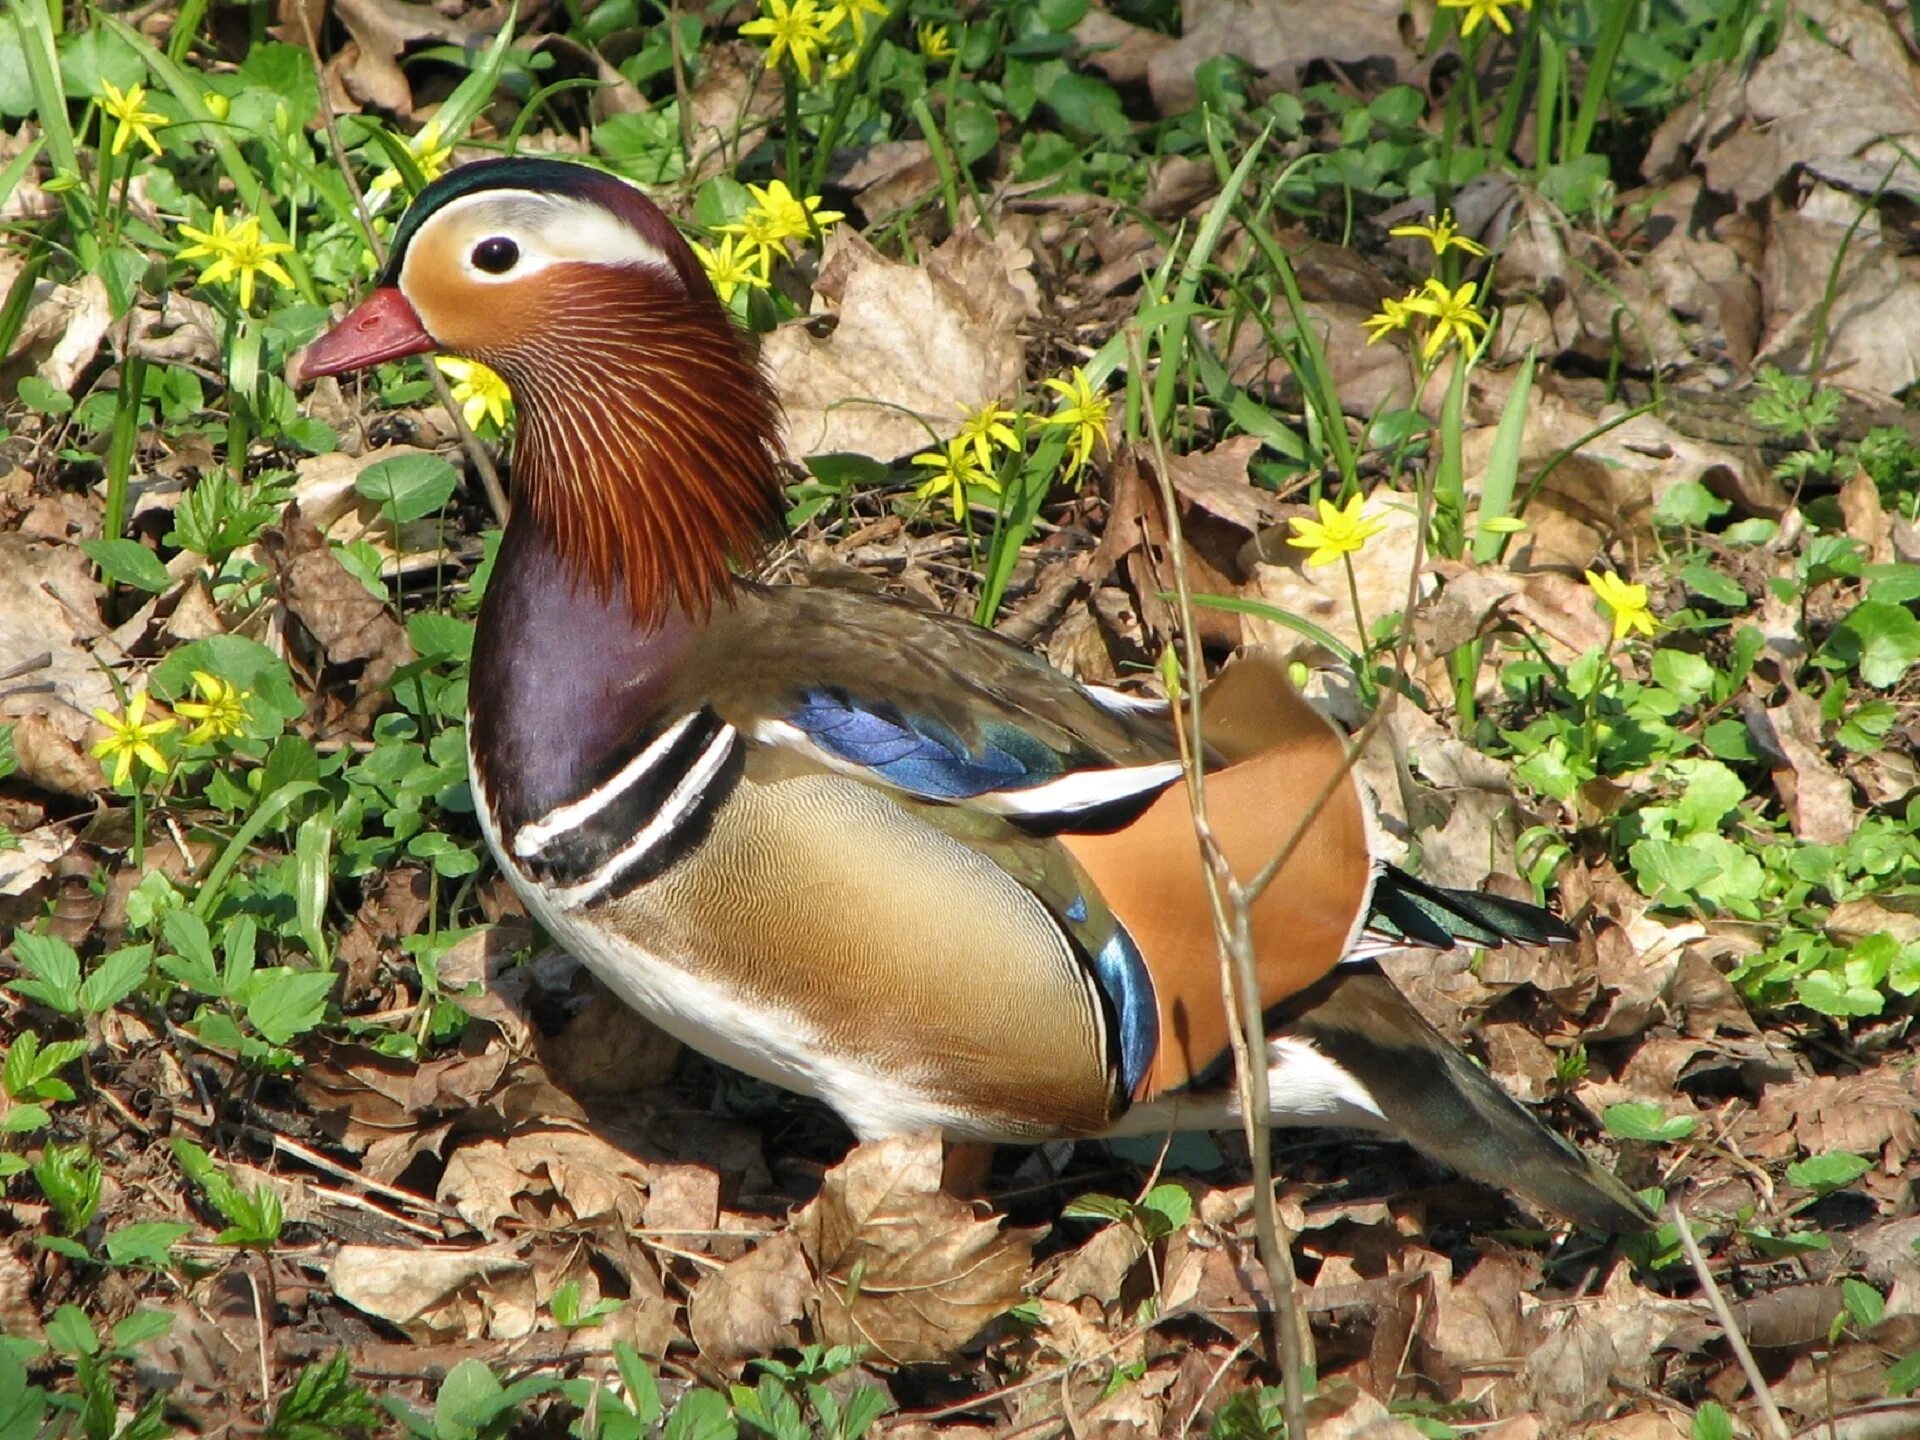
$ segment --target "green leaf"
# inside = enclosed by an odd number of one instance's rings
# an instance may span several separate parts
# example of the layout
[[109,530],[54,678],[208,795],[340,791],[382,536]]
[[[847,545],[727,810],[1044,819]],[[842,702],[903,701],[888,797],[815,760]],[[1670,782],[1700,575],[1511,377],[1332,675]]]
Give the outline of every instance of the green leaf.
[[1139,1203],[1143,1229],[1149,1238],[1155,1239],[1178,1232],[1189,1222],[1193,1212],[1192,1196],[1185,1187],[1174,1183],[1164,1183],[1153,1188]]
[[295,971],[282,966],[256,971],[248,988],[249,994],[245,1009],[248,1020],[261,1035],[272,1044],[283,1045],[318,1025],[324,1016],[328,997],[334,987],[336,976],[327,972]]
[[193,991],[210,996],[223,995],[220,972],[214,957],[210,935],[204,921],[191,911],[179,908],[165,910],[161,916],[162,934],[175,954],[161,956],[157,963],[162,972]]
[[1680,795],[1671,807],[1682,838],[1716,830],[1723,818],[1734,811],[1747,796],[1747,786],[1735,772],[1717,760],[1703,759],[1682,759],[1671,762],[1668,769],[1681,786]]
[[32,978],[12,981],[8,987],[63,1014],[76,1015],[80,1009],[81,967],[77,953],[65,942],[51,935],[39,935],[20,929],[13,936],[14,954]]
[[1730,510],[1730,503],[1717,497],[1698,481],[1684,481],[1669,487],[1656,501],[1653,517],[1655,524],[1667,528],[1701,527]]
[[1735,1432],[1731,1415],[1718,1402],[1706,1401],[1695,1412],[1690,1429],[1690,1440],[1734,1440]]
[[1881,1014],[1886,999],[1877,990],[1849,985],[1843,977],[1830,970],[1822,969],[1797,977],[1794,983],[1795,998],[1808,1009],[1832,1017],[1869,1017]]
[[211,673],[255,697],[249,706],[255,714],[269,710],[286,722],[303,716],[306,709],[286,662],[260,643],[239,635],[223,634],[204,638],[173,650],[150,677],[155,694],[170,703],[192,692],[192,673],[196,670]]
[[1886,1373],[1886,1384],[1888,1395],[1892,1397],[1905,1396],[1920,1388],[1920,1351],[1915,1351],[1889,1367]]
[[82,984],[79,996],[82,1010],[91,1016],[104,1014],[132,994],[146,980],[153,966],[153,952],[150,945],[137,945],[122,948],[106,955]]
[[441,660],[465,661],[470,658],[476,628],[473,622],[431,611],[421,611],[408,618],[406,631],[416,653],[422,660]]
[[662,1432],[661,1440],[737,1440],[738,1429],[725,1396],[713,1390],[695,1388],[685,1394],[668,1419]]
[[93,1355],[100,1351],[100,1342],[85,1314],[72,1304],[61,1304],[44,1327],[47,1343],[59,1353],[70,1356]]
[[1621,1102],[1608,1107],[1603,1116],[1603,1122],[1609,1133],[1623,1139],[1664,1143],[1684,1138],[1693,1132],[1696,1122],[1692,1116],[1667,1116],[1659,1106],[1650,1102]]
[[1888,688],[1899,682],[1920,657],[1920,621],[1903,606],[1870,599],[1851,611],[1829,638],[1825,649],[1843,662],[1857,666],[1861,679],[1878,688]]
[[1790,1183],[1827,1194],[1849,1185],[1872,1168],[1873,1161],[1857,1155],[1840,1152],[1828,1152],[1789,1164],[1786,1174]]
[[1842,1294],[1844,1310],[1862,1332],[1869,1331],[1879,1324],[1885,1313],[1885,1299],[1877,1289],[1863,1281],[1850,1277],[1842,1280]]
[[1704,562],[1697,561],[1688,564],[1681,569],[1680,578],[1691,592],[1713,602],[1734,609],[1745,609],[1752,603],[1746,591],[1723,572]]
[[[112,1337],[115,1349],[129,1350],[147,1341],[159,1338],[170,1333],[174,1322],[173,1314],[143,1306],[136,1309],[113,1326]],[[182,1232],[190,1227],[180,1226]]]
[[155,595],[165,593],[175,583],[158,556],[147,547],[132,539],[93,539],[81,541],[81,548],[100,568],[104,577],[109,581],[129,585]]
[[1716,678],[1714,668],[1702,657],[1688,652],[1669,648],[1656,650],[1652,658],[1652,672],[1656,682],[1679,698],[1683,705],[1694,705],[1712,692]]
[[141,1222],[116,1228],[106,1234],[103,1246],[107,1258],[116,1265],[137,1266],[163,1271],[171,1269],[174,1263],[172,1245],[192,1232],[192,1225],[175,1222]]
[[434,455],[416,454],[391,457],[368,466],[355,478],[355,490],[362,497],[378,504],[389,520],[397,524],[419,520],[437,512],[449,501],[458,485],[458,474],[450,464]]

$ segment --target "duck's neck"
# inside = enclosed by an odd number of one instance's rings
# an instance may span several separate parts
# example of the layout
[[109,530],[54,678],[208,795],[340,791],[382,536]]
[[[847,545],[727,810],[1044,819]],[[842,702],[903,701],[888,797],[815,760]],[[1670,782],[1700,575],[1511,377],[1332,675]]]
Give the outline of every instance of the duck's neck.
[[503,830],[517,827],[582,794],[617,771],[635,737],[646,733],[669,702],[680,662],[701,628],[676,606],[652,625],[637,626],[623,591],[603,595],[564,559],[552,536],[529,514],[516,512],[506,529],[481,609],[470,671],[469,740],[479,778]]
[[681,659],[735,584],[730,562],[752,561],[778,524],[781,500],[775,401],[728,317],[715,303],[601,289],[585,296],[556,287],[548,339],[487,360],[512,386],[519,420],[513,458],[515,502],[480,615],[470,680],[471,745],[489,802],[504,825],[525,821],[577,796],[617,769],[669,700]]
[[578,272],[558,275],[548,286],[552,304],[540,336],[489,362],[509,381],[519,418],[512,458],[517,507],[547,536],[561,569],[579,575],[604,598],[620,592],[635,625],[645,628],[665,623],[671,610],[703,617],[731,586],[734,564],[752,565],[780,524],[782,504],[777,401],[732,319],[711,297],[668,293],[642,275],[617,285]]

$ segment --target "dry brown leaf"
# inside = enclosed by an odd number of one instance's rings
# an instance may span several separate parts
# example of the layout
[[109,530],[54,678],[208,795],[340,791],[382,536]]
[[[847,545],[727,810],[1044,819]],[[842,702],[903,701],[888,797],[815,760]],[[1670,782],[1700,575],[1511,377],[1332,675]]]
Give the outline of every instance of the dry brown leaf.
[[413,93],[398,60],[408,43],[431,40],[463,47],[476,32],[474,21],[450,18],[431,6],[398,0],[334,0],[333,8],[354,39],[356,48],[343,76],[354,98],[369,107],[411,117],[413,109]]
[[1744,1154],[1759,1160],[1789,1158],[1799,1150],[1812,1155],[1835,1150],[1864,1155],[1880,1152],[1883,1165],[1896,1170],[1920,1147],[1920,1104],[1916,1104],[1916,1080],[1880,1070],[1852,1076],[1816,1076],[1767,1089],[1756,1108],[1737,1121],[1729,1140]]
[[789,419],[791,449],[799,455],[848,451],[887,461],[927,447],[930,434],[955,435],[964,411],[1016,395],[1024,378],[1024,348],[1017,328],[1028,307],[1030,255],[1004,235],[992,242],[974,230],[957,233],[918,266],[890,261],[849,229],[832,234],[816,288],[816,311],[836,310],[839,324],[822,339],[803,326],[787,326],[770,335],[761,351]]
[[367,661],[359,686],[361,701],[382,689],[394,670],[414,657],[406,632],[382,601],[371,594],[363,583],[343,566],[318,528],[301,514],[298,502],[289,503],[277,527],[261,532],[261,546],[274,570],[280,600],[307,628],[331,665]]
[[1803,693],[1793,692],[1784,704],[1765,711],[1768,734],[1762,742],[1763,752],[1783,757],[1787,764],[1774,768],[1774,779],[1797,836],[1808,843],[1844,846],[1857,829],[1860,818],[1850,782],[1827,762],[1821,752],[1821,720],[1818,702]]
[[336,1251],[328,1270],[328,1282],[336,1296],[355,1308],[398,1327],[418,1341],[468,1337],[481,1332],[483,1309],[476,1296],[480,1289],[503,1301],[513,1278],[523,1279],[530,1292],[532,1281],[531,1266],[505,1244],[478,1248],[344,1245]]
[[813,1279],[798,1234],[789,1228],[762,1242],[754,1250],[701,1281],[689,1299],[688,1320],[692,1338],[702,1357],[712,1365],[738,1370],[748,1359],[795,1347],[802,1343],[801,1326],[814,1291]]
[[1393,0],[1355,0],[1333,7],[1315,0],[1183,0],[1180,38],[1153,55],[1146,70],[1156,105],[1163,116],[1192,109],[1198,100],[1197,71],[1208,61],[1227,55],[1244,61],[1255,70],[1291,79],[1300,69],[1318,61],[1346,65],[1382,58],[1409,69],[1416,58],[1399,26],[1405,9]]
[[868,1345],[896,1363],[933,1362],[951,1357],[993,1319],[1019,1300],[1037,1232],[1003,1229],[999,1219],[979,1219],[971,1207],[942,1189],[942,1145],[937,1135],[892,1138],[858,1146],[824,1178],[820,1194],[794,1218],[793,1228],[813,1269],[815,1285],[807,1307],[820,1343]]

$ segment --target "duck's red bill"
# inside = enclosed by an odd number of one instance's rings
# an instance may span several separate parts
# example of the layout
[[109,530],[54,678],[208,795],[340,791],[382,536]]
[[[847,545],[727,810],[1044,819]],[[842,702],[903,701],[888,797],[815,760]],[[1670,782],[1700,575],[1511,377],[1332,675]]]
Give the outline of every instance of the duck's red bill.
[[397,287],[377,288],[340,322],[309,345],[294,361],[294,378],[297,383],[363,369],[382,362],[431,351],[439,348],[423,327],[415,310]]

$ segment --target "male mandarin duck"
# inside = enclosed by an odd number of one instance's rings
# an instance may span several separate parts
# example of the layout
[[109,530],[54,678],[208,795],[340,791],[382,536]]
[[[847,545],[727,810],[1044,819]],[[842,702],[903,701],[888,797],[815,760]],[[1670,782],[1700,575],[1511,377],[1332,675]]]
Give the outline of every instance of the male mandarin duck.
[[[759,584],[737,575],[778,531],[783,507],[778,404],[749,346],[671,221],[634,187],[585,166],[530,158],[468,164],[425,188],[402,221],[379,286],[296,361],[306,379],[436,350],[483,362],[507,380],[518,407],[511,471],[516,500],[481,611],[472,662],[469,740],[473,790],[486,841],[533,916],[648,1019],[720,1062],[829,1103],[862,1139],[938,1127],[952,1141],[1025,1142],[1233,1125],[1236,1108],[1214,930],[1167,709],[1073,680],[985,629],[863,592]],[[1275,1122],[1365,1127],[1401,1136],[1466,1173],[1596,1229],[1640,1229],[1646,1214],[1626,1187],[1543,1126],[1422,1020],[1369,957],[1392,945],[1542,943],[1572,936],[1547,912],[1497,897],[1432,888],[1374,859],[1369,805],[1335,729],[1293,691],[1275,660],[1252,654],[1231,663],[1205,694],[1209,811],[1228,855],[1244,875],[1265,863],[1323,789],[1331,795],[1253,913]]]

